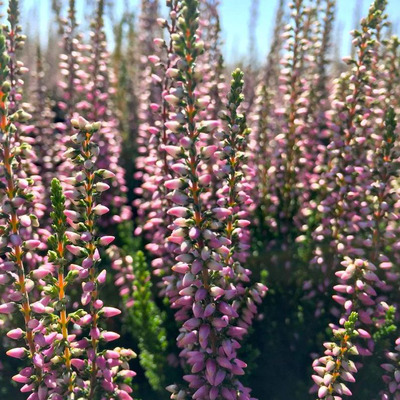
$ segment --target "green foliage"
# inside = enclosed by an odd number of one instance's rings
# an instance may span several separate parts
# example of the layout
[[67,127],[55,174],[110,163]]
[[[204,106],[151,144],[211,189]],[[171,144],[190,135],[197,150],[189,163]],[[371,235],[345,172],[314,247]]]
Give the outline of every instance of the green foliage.
[[167,345],[166,332],[164,326],[165,314],[160,311],[157,306],[152,297],[152,284],[150,278],[150,273],[143,252],[139,251],[134,255],[134,272],[135,276],[134,285],[134,304],[130,311],[129,318],[132,335],[138,340],[139,348],[139,355],[140,363],[151,386],[154,390],[159,391],[164,390],[165,382],[166,354]]

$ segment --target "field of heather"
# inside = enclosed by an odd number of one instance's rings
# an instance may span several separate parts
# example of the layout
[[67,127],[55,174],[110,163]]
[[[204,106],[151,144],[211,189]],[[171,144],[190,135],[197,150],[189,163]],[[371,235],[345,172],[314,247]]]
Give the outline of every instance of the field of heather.
[[[355,29],[343,31],[344,2],[340,0],[154,0],[127,1],[117,0],[4,0],[0,10],[0,400],[400,400],[400,103],[400,40],[396,35],[396,0],[353,1],[354,14],[345,16]],[[245,8],[242,25],[234,23]],[[233,55],[228,48],[238,36]]]

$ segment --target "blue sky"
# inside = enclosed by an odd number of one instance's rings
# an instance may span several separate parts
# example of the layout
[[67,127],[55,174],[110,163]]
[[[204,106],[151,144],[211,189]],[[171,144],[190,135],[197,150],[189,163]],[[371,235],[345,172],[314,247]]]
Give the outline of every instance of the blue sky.
[[[251,0],[221,0],[220,11],[224,42],[224,52],[226,59],[230,62],[235,62],[245,57],[249,44],[249,27]],[[361,15],[365,15],[372,0],[337,0],[337,11],[336,26],[333,40],[340,45],[342,55],[348,54],[350,50],[350,37],[349,32],[354,26],[354,13],[356,8],[360,9]],[[276,8],[279,0],[259,0],[259,9],[256,33],[258,58],[262,62],[268,51]],[[45,42],[47,33],[46,25],[49,19],[50,0],[22,0],[24,20],[32,26],[41,27],[40,32],[41,37]],[[394,24],[395,32],[399,32],[400,12],[400,0],[389,0],[388,11],[391,20]],[[116,13],[120,13],[124,7],[125,0],[114,0]],[[87,2],[93,3],[93,0],[77,0],[78,9],[82,10]],[[139,0],[128,0],[134,9]]]

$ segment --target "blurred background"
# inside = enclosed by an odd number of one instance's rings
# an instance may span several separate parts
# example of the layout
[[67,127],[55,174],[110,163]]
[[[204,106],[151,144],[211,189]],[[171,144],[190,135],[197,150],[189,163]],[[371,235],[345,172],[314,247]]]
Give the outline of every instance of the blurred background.
[[[223,51],[226,61],[232,65],[243,63],[250,57],[260,64],[264,61],[270,46],[273,26],[278,0],[220,0],[220,13],[223,43]],[[366,14],[370,5],[370,0],[337,0],[337,5],[333,44],[337,49],[337,53],[341,56],[349,54],[351,46],[349,31],[356,27],[361,17]],[[40,38],[43,45],[47,42],[51,25],[54,20],[51,16],[52,4],[58,2],[53,0],[23,0],[22,21],[27,33],[31,33]],[[112,28],[113,22],[118,21],[124,12],[129,11],[137,18],[139,10],[139,0],[108,0],[108,18],[106,22],[106,27],[110,40],[112,36]],[[83,25],[88,23],[94,0],[77,0],[78,21]],[[388,13],[393,26],[393,33],[399,34],[400,18],[400,1],[393,0],[388,3]],[[249,55],[249,50],[255,53]]]

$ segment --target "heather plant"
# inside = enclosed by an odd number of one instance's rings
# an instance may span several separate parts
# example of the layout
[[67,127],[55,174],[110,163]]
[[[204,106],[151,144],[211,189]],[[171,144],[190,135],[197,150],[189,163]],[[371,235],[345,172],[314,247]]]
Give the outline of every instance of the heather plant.
[[238,114],[238,108],[243,100],[241,93],[243,89],[242,73],[238,70],[233,73],[231,92],[228,96],[228,113],[221,115],[226,122],[227,133],[220,135],[221,163],[220,177],[224,196],[213,206],[203,205],[210,181],[208,174],[201,176],[201,164],[218,150],[218,145],[199,147],[202,138],[220,125],[217,121],[197,121],[201,104],[197,101],[195,92],[198,82],[195,72],[197,57],[202,53],[203,45],[197,36],[198,24],[198,4],[195,0],[182,3],[177,33],[173,36],[174,50],[179,58],[177,64],[181,68],[174,77],[181,94],[174,88],[168,95],[168,102],[176,107],[176,115],[181,115],[180,120],[171,120],[169,126],[173,133],[180,136],[179,145],[166,145],[165,150],[175,161],[175,178],[168,187],[173,190],[168,198],[176,205],[169,209],[168,214],[173,216],[172,233],[168,240],[179,245],[175,264],[171,269],[179,275],[175,287],[167,288],[167,294],[171,299],[172,307],[178,309],[175,318],[183,323],[178,340],[178,346],[182,348],[180,355],[191,367],[191,374],[184,377],[190,386],[186,389],[172,386],[173,398],[192,393],[193,398],[250,398],[250,391],[237,380],[236,375],[242,375],[245,364],[237,358],[236,350],[240,347],[239,343],[251,322],[255,309],[255,304],[260,302],[266,289],[261,285],[246,290],[243,284],[248,281],[249,271],[241,266],[241,252],[247,248],[244,242],[235,247],[235,238],[245,234],[246,220],[240,220],[242,204],[246,204],[247,198],[245,191],[240,191],[242,182],[240,163],[244,155],[248,133],[243,115]]

